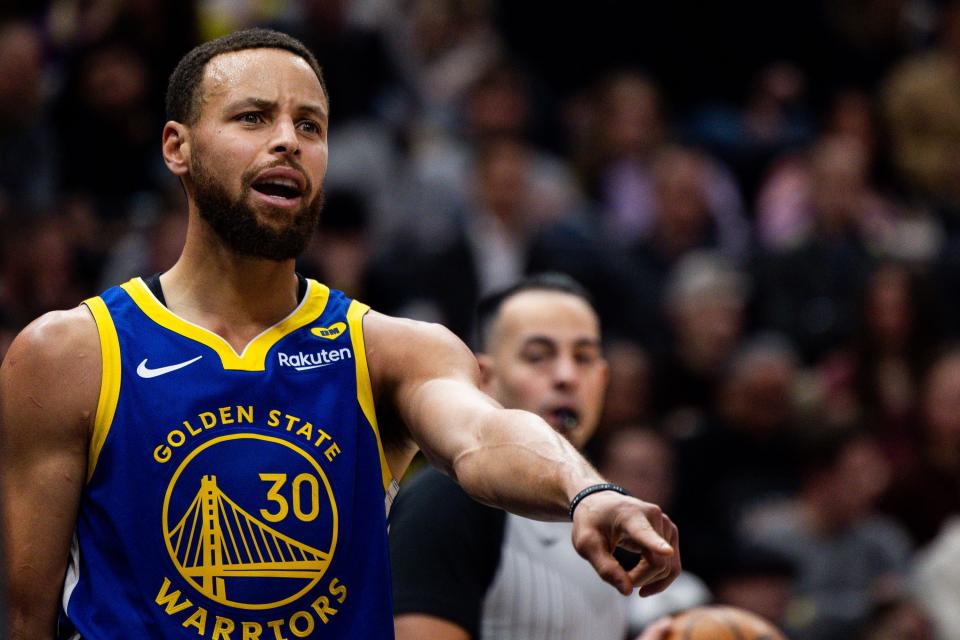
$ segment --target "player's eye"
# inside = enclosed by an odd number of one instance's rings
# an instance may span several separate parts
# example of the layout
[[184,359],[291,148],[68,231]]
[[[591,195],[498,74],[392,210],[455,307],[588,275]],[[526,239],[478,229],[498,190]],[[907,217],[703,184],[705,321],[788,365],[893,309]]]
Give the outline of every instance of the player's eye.
[[322,130],[321,126],[316,122],[312,120],[302,120],[299,124],[300,129],[305,132],[312,134],[320,134]]
[[238,115],[235,119],[238,121],[249,124],[258,124],[263,122],[263,117],[261,113],[257,112],[245,112]]

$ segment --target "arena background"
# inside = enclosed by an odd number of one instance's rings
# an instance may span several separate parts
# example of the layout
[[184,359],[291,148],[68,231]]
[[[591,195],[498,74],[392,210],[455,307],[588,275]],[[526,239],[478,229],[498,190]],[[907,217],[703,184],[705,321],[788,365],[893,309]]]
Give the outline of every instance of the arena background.
[[168,268],[177,256],[186,221],[181,189],[160,161],[165,81],[181,54],[205,39],[251,25],[273,26],[303,38],[324,65],[332,106],[327,204],[321,227],[298,269],[386,312],[442,322],[470,341],[476,298],[530,271],[564,270],[589,287],[601,312],[613,378],[595,457],[637,486],[656,494],[680,525],[685,567],[705,580],[716,600],[750,607],[780,621],[798,640],[835,638],[960,639],[959,525],[951,520],[960,508],[960,223],[960,3],[931,0],[857,0],[705,3],[596,0],[589,3],[491,0],[6,0],[0,10],[0,358],[24,324],[48,310],[71,307],[112,284]]

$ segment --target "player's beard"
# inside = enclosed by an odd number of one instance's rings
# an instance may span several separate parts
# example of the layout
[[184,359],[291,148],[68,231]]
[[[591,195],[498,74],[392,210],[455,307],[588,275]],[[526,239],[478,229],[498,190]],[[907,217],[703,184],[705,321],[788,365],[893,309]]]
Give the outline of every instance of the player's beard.
[[[310,201],[304,200],[297,211],[290,213],[290,222],[278,229],[262,223],[250,203],[251,185],[255,175],[245,173],[241,179],[242,188],[238,198],[233,198],[196,156],[192,163],[195,202],[201,218],[206,221],[229,249],[240,255],[277,261],[283,261],[295,258],[303,252],[318,224],[324,201],[324,193],[321,187]],[[304,193],[310,193],[309,182]]]

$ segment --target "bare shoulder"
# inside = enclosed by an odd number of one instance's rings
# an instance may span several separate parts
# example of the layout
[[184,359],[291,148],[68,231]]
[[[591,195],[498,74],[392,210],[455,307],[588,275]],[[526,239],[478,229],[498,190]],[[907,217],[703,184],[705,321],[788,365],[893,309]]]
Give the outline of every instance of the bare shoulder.
[[69,419],[63,428],[71,428],[87,420],[91,420],[97,404],[102,369],[98,331],[92,315],[86,307],[80,306],[73,309],[47,313],[28,325],[13,342],[0,368],[0,383],[4,417],[11,420],[41,411],[52,418]]
[[84,360],[91,355],[96,357],[99,365],[99,337],[93,316],[85,306],[79,306],[73,309],[46,313],[28,325],[13,342],[3,363],[4,368],[16,368],[20,370],[29,370],[53,363],[59,364],[61,373],[70,367],[71,361]]
[[407,381],[429,378],[446,377],[462,378],[475,382],[479,375],[478,365],[472,352],[456,335],[442,325],[395,317],[372,311],[364,317],[364,334],[371,375],[375,384],[391,386]]

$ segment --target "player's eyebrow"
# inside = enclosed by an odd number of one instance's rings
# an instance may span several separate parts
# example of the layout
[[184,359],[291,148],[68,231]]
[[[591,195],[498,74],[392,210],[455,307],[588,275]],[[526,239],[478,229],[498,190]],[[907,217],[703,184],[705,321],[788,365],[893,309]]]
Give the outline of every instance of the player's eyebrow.
[[243,108],[252,107],[264,111],[271,111],[276,109],[277,105],[275,101],[254,97],[246,97],[229,103],[226,107],[226,111],[235,111]]
[[[246,97],[230,103],[226,106],[226,111],[233,112],[245,108],[251,107],[261,111],[271,112],[276,110],[278,106],[277,102],[263,98],[251,97]],[[297,107],[299,112],[306,113],[323,120],[327,119],[327,110],[322,104],[306,103]]]
[[323,105],[306,103],[302,105],[297,109],[300,111],[312,115],[317,118],[323,120],[327,120],[327,110]]

